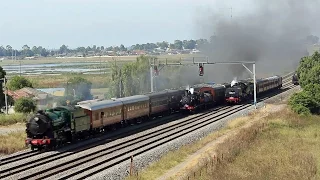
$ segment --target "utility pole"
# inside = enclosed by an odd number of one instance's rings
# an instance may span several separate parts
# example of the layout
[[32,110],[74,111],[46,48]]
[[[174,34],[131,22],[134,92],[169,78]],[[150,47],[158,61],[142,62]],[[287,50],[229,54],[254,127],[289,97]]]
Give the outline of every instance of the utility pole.
[[253,72],[254,86],[254,102],[255,110],[257,108],[256,105],[257,100],[255,99],[257,98],[256,95],[256,75],[255,62],[253,65]]
[[154,91],[153,86],[153,67],[152,67],[150,59],[149,58],[150,70],[150,76],[151,88],[151,92],[153,92]]
[[19,68],[20,74],[20,78],[21,76],[21,59],[19,62],[20,64]]
[[4,85],[4,89],[5,93],[4,91],[5,99],[5,104],[6,110],[6,114],[8,114],[8,104],[7,95],[8,91],[7,93],[6,82],[6,78],[5,77],[0,80],[3,80]]

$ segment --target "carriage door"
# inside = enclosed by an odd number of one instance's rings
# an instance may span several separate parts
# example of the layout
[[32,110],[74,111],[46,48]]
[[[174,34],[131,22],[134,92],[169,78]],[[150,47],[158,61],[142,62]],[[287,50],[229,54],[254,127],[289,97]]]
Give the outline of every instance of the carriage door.
[[127,118],[128,110],[127,105],[124,105],[124,106],[123,110],[124,108],[123,112],[124,110],[123,115],[123,119],[126,120]]

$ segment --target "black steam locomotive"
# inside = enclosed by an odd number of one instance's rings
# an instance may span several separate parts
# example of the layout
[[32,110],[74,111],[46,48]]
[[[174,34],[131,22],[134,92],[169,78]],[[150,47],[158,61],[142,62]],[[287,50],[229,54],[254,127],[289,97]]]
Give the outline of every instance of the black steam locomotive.
[[294,75],[293,73],[292,79],[292,83],[295,85],[299,85],[299,81],[297,73],[295,73]]
[[207,84],[202,84],[196,85],[191,88],[189,88],[185,91],[185,95],[181,97],[181,107],[180,109],[182,113],[194,113],[201,110],[218,105],[224,104],[224,95],[226,88],[230,86],[230,84],[226,83],[228,84],[213,84],[215,85]]
[[[252,99],[252,98],[254,94],[254,84],[252,79],[242,81],[238,82],[232,82],[232,87],[226,89],[226,93],[225,95],[227,104],[240,104],[247,101],[248,99]],[[279,89],[282,87],[282,77],[280,76],[274,76],[270,77],[261,79],[257,79],[256,84],[256,90],[257,96],[264,93],[272,90]]]

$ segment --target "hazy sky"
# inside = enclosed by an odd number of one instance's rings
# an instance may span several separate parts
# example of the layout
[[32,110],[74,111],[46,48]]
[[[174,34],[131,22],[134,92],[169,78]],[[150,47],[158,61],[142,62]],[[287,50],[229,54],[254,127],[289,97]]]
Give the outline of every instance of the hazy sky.
[[156,42],[165,40],[166,41],[172,42],[176,39],[192,39],[199,38],[204,36],[199,31],[197,20],[200,17],[205,17],[208,8],[218,8],[222,15],[229,16],[231,11],[227,8],[232,6],[234,17],[250,10],[250,4],[245,0],[141,0],[28,0],[0,0],[0,11],[1,15],[0,28],[0,46],[9,44],[16,49],[20,49],[25,43],[30,46],[37,45],[41,45],[46,48],[57,48],[64,44],[68,45],[71,48],[90,45],[107,46],[124,44],[126,46],[138,43]]

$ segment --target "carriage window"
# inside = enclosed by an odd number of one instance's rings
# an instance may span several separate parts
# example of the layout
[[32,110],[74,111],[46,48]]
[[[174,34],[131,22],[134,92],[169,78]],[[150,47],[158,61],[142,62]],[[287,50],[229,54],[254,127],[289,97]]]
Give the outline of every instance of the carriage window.
[[99,117],[103,118],[104,116],[104,112],[101,112],[101,116]]

